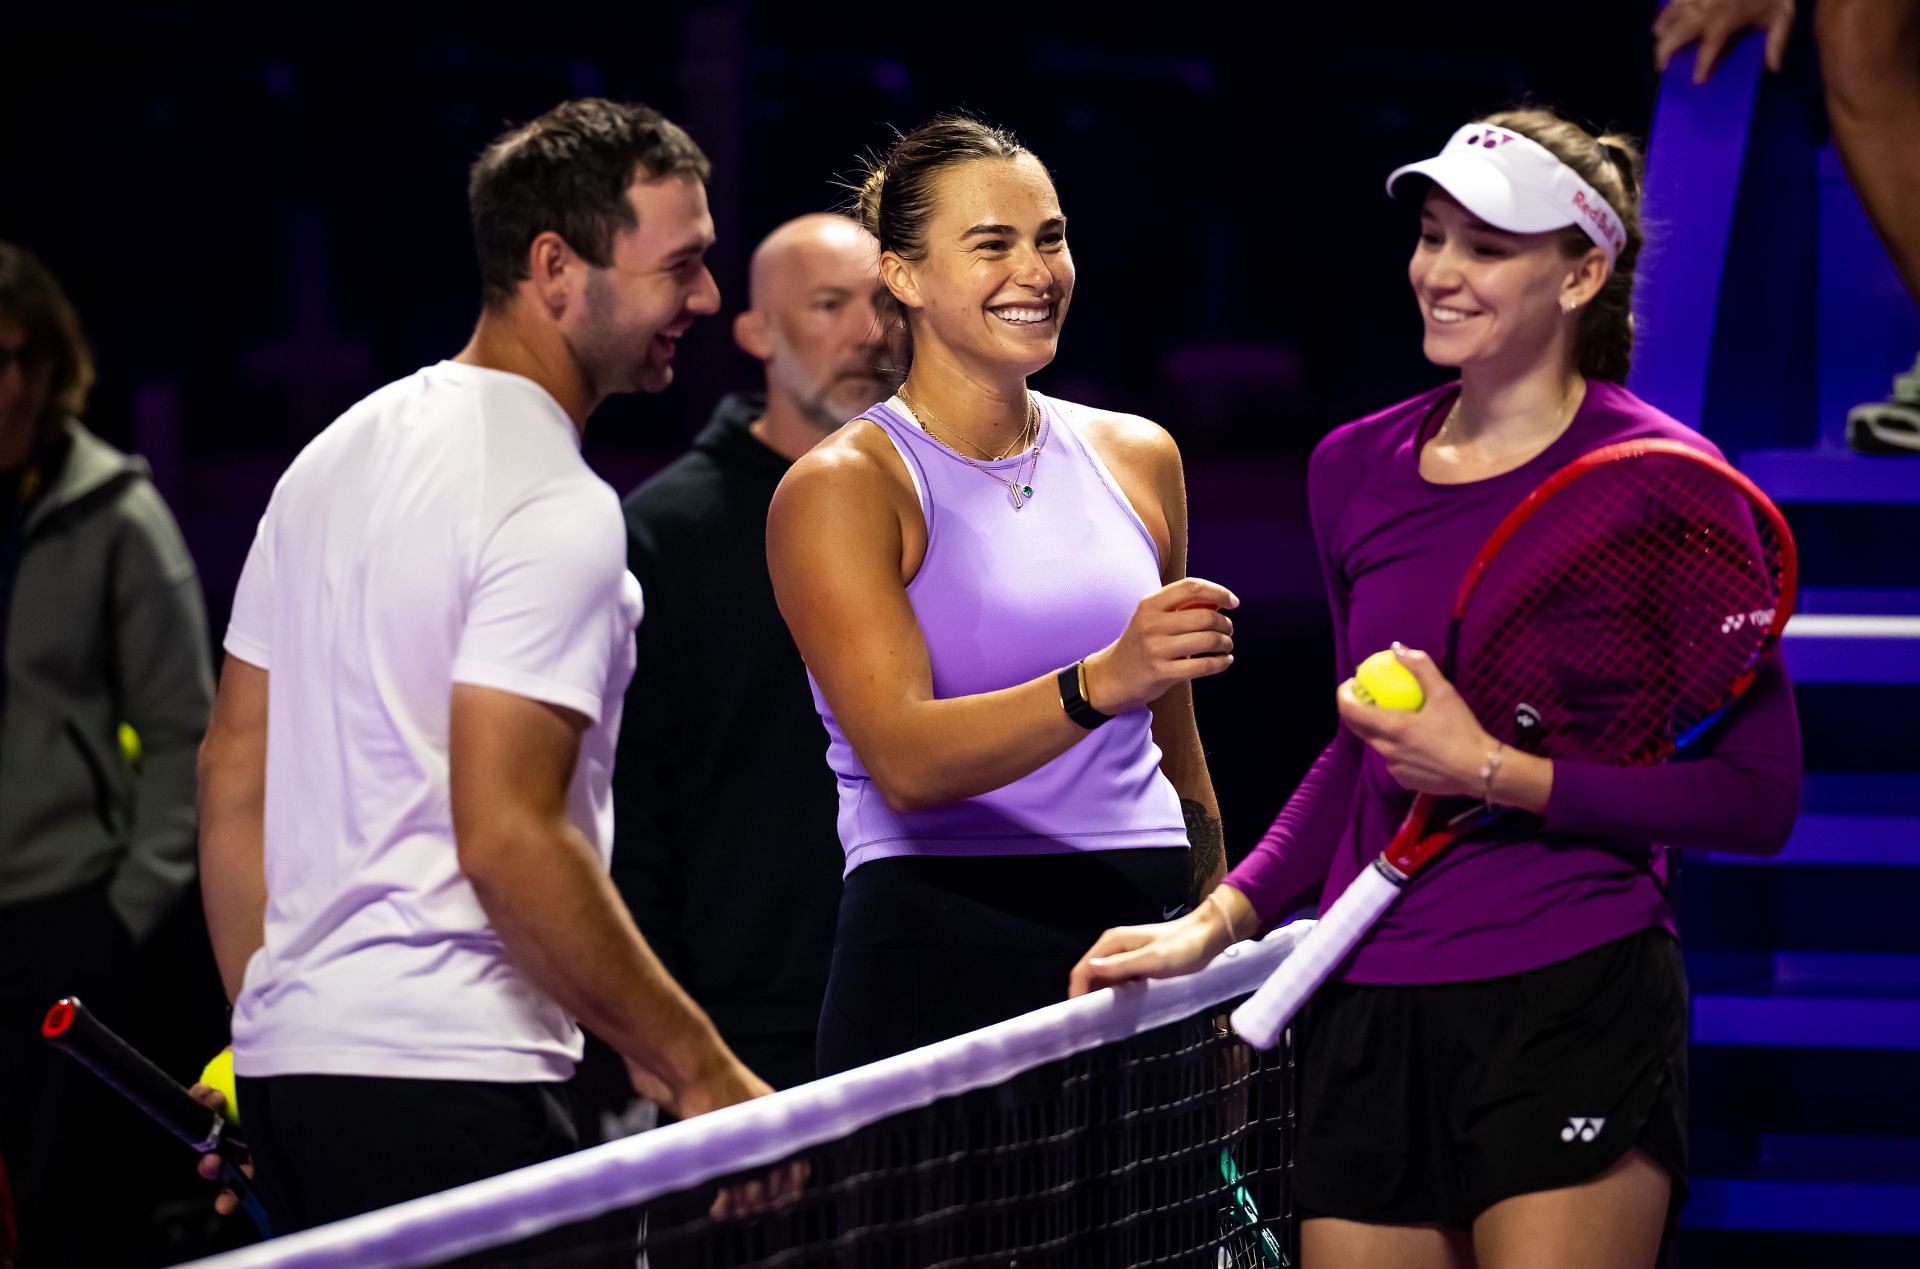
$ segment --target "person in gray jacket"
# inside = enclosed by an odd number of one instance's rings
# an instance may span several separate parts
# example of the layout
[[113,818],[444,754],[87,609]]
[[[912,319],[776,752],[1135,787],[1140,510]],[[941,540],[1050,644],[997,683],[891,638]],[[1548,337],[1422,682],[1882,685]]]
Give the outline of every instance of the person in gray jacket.
[[51,272],[28,251],[0,241],[0,706],[0,1073],[0,1155],[15,1186],[22,1266],[105,1263],[97,1238],[113,1236],[102,1211],[101,1156],[114,1154],[113,1143],[86,1140],[100,1097],[88,1076],[41,1044],[38,1023],[56,997],[80,993],[98,1006],[123,987],[133,951],[193,880],[195,868],[195,755],[211,708],[212,670],[201,591],[185,542],[142,463],[97,438],[79,422],[93,378],[92,357],[73,309]]

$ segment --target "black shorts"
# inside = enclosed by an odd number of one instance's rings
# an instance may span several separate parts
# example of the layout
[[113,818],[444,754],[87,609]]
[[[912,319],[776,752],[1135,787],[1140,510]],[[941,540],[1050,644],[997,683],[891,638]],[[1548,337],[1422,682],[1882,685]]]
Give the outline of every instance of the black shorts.
[[[244,1133],[254,1153],[257,1188],[276,1236],[338,1220],[547,1160],[574,1150],[578,1142],[563,1084],[501,1083],[357,1076],[289,1075],[236,1080]],[[567,1246],[568,1228],[536,1245]],[[535,1243],[499,1251],[507,1260]]]
[[1464,1230],[1491,1205],[1516,1195],[1591,1181],[1636,1147],[1667,1169],[1674,1182],[1669,1224],[1685,1197],[1686,1034],[1687,992],[1680,950],[1668,932],[1651,928],[1542,968],[1492,980],[1421,986],[1377,986],[1330,983],[1318,993],[1301,1020],[1301,1082],[1296,1153],[1296,1210],[1303,1219],[1321,1216],[1376,1223],[1430,1223]]

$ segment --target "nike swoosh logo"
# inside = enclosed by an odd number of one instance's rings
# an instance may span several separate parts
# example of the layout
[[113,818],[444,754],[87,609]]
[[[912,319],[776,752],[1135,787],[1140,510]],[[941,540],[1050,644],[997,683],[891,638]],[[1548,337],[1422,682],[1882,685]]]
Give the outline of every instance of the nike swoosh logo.
[[1167,908],[1163,908],[1162,920],[1173,920],[1185,914],[1187,907],[1183,904]]

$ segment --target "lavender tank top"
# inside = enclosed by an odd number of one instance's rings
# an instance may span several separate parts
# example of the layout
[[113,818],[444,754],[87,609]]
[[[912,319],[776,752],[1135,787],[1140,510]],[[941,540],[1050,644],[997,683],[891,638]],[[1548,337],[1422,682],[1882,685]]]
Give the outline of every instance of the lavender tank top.
[[[944,699],[1004,689],[1052,672],[1106,646],[1121,634],[1141,599],[1161,586],[1157,547],[1111,475],[1054,401],[1035,393],[1041,412],[1041,457],[1026,473],[1034,495],[1016,511],[1006,483],[1020,459],[984,464],[999,480],[971,465],[922,430],[896,397],[866,412],[898,449],[916,486],[926,526],[926,557],[906,590],[930,655],[934,694]],[[829,736],[828,761],[839,782],[838,826],[849,872],[865,862],[896,856],[1034,855],[1130,848],[1187,848],[1184,818],[1150,732],[1151,712],[1143,707],[1118,716],[1030,775],[978,797],[910,813],[889,809],[814,682],[813,697]]]

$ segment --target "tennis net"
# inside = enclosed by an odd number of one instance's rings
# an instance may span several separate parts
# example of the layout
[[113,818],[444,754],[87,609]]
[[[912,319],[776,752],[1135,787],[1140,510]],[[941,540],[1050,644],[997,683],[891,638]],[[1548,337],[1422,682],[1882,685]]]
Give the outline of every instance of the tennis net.
[[1291,1047],[1260,1053],[1231,1037],[1223,1015],[1259,985],[1313,923],[1303,920],[1230,950],[1199,974],[1091,994],[855,1070],[498,1177],[200,1262],[221,1269],[355,1269],[409,1265],[622,1266],[628,1269],[705,1269],[712,1266],[870,1266],[874,1269],[976,1266],[1194,1266],[1274,1269],[1294,1265],[1288,1180],[1293,1109]]

